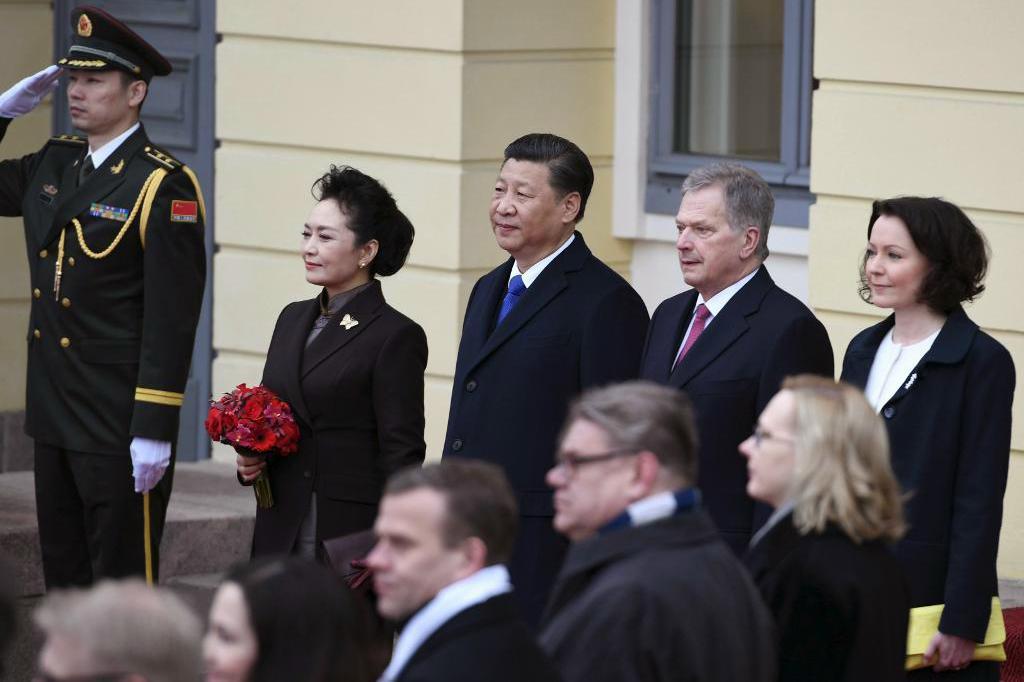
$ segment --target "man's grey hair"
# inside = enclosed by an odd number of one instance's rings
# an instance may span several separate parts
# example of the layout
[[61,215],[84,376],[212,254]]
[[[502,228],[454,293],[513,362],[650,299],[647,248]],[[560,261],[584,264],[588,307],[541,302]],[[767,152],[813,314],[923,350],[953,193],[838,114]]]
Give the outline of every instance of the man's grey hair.
[[571,406],[562,437],[574,422],[581,419],[592,423],[604,431],[609,445],[613,450],[648,451],[654,454],[662,466],[687,485],[695,485],[697,478],[697,435],[692,406],[687,396],[679,390],[645,381],[631,381],[585,391]]
[[135,673],[152,682],[196,682],[200,671],[202,626],[197,616],[177,597],[167,589],[150,587],[138,578],[118,581],[106,580],[89,589],[71,589],[57,591],[47,596],[34,615],[35,621],[46,637],[59,637],[74,644],[85,652],[93,669],[80,674]]
[[734,163],[723,162],[701,167],[691,172],[685,179],[682,185],[682,196],[690,191],[715,186],[722,187],[727,219],[731,228],[735,231],[741,231],[751,225],[759,228],[758,256],[763,262],[769,255],[767,244],[769,230],[773,219],[775,202],[773,195],[768,185],[760,175],[747,167]]

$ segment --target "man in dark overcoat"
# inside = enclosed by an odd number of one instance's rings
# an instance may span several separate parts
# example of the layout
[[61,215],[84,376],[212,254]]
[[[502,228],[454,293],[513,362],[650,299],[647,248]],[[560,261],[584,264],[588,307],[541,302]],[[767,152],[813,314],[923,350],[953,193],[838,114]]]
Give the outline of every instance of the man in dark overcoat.
[[724,539],[739,557],[745,553],[752,535],[770,516],[767,506],[755,503],[746,493],[747,465],[737,446],[752,433],[761,410],[777,392],[785,376],[807,373],[833,377],[833,351],[825,328],[806,305],[774,283],[764,262],[768,255],[768,235],[774,212],[774,198],[768,184],[752,170],[737,164],[721,163],[693,170],[683,183],[681,204],[676,219],[678,235],[676,245],[683,280],[691,289],[662,301],[652,317],[639,377],[681,389],[693,400],[700,437],[700,480],[706,507]]
[[511,258],[478,281],[469,297],[459,349],[443,456],[469,457],[496,463],[505,470],[518,497],[521,533],[509,567],[522,608],[531,624],[537,622],[565,551],[565,543],[551,528],[552,507],[543,479],[552,462],[557,438],[569,401],[585,388],[636,377],[649,313],[639,296],[624,279],[593,255],[576,227],[582,219],[595,176],[589,158],[573,143],[556,135],[534,133],[519,138],[507,146],[490,203],[491,226],[498,244]]
[[546,477],[554,490],[555,528],[572,542],[546,612],[540,638],[542,648],[551,656],[566,682],[612,682],[694,680],[705,682],[773,682],[776,674],[773,623],[759,593],[702,508],[700,491],[694,485],[697,472],[696,436],[691,405],[682,392],[648,382],[636,381],[588,391],[572,407],[556,464]]
[[150,142],[138,119],[152,77],[170,74],[171,64],[136,33],[102,10],[84,6],[72,10],[73,44],[58,64],[20,82],[0,96],[0,138],[13,118],[31,110],[55,87],[58,76],[65,72],[71,121],[86,137],[63,135],[50,139],[37,153],[0,162],[0,215],[23,216],[31,282],[26,411],[26,431],[35,441],[35,486],[45,582],[48,588],[89,584],[99,578],[136,574],[156,578],[159,543],[172,482],[173,451],[205,281],[204,206],[198,182],[192,171]]

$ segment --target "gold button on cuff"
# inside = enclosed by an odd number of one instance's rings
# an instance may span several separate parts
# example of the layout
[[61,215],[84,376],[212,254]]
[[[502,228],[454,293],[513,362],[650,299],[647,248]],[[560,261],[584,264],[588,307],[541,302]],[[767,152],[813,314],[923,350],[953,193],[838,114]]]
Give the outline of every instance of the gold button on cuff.
[[33,332],[33,335],[35,339],[40,339],[41,337],[41,333],[39,329],[35,329]]
[[44,259],[48,256],[48,252],[46,249],[42,249],[39,253],[39,257]]
[[41,290],[37,288],[36,288],[34,289],[33,290],[33,297],[37,299],[41,298]]
[[64,308],[68,308],[72,305],[70,299],[65,297],[61,299],[61,304]]
[[67,260],[68,265],[73,267],[74,265],[75,267],[75,261],[74,257],[69,257]]
[[66,348],[70,347],[71,343],[70,339],[66,337],[62,337],[59,343],[62,348]]

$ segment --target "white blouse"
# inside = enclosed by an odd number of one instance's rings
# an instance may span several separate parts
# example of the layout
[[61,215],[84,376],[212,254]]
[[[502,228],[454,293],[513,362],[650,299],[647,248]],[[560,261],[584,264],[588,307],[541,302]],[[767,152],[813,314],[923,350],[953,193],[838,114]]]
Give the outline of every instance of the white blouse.
[[886,404],[903,384],[908,381],[911,373],[930,349],[942,328],[931,335],[913,344],[907,345],[900,345],[893,341],[893,329],[890,329],[883,339],[876,353],[869,375],[864,394],[877,412]]

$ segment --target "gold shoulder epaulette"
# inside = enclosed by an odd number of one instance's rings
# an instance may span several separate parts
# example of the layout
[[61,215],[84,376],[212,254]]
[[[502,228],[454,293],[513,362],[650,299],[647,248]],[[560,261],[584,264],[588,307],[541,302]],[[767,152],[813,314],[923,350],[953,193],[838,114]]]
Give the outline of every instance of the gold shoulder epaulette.
[[81,137],[74,135],[63,135],[55,136],[50,138],[50,142],[57,143],[75,145],[83,145],[87,143],[86,138]]
[[144,147],[144,155],[159,166],[171,170],[175,170],[181,168],[183,164],[173,157],[152,145]]

